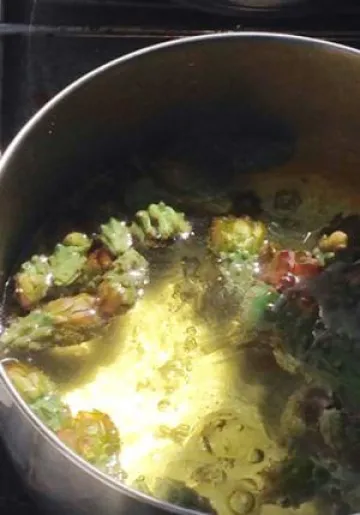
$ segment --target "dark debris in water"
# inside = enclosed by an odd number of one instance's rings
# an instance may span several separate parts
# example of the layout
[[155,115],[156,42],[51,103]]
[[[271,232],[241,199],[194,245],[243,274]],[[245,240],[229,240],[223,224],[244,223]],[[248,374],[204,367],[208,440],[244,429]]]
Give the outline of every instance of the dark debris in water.
[[292,212],[298,209],[302,202],[299,192],[296,190],[280,190],[275,194],[274,205],[275,209],[285,211],[290,211]]

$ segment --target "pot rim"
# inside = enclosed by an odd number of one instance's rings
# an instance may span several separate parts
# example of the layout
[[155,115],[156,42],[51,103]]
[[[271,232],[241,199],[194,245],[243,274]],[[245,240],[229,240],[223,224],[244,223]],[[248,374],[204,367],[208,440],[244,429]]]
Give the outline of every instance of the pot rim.
[[[314,44],[318,47],[322,47],[360,56],[360,51],[349,46],[317,38],[279,32],[261,31],[226,31],[215,33],[186,37],[159,43],[145,47],[111,60],[83,75],[61,90],[27,121],[14,137],[0,158],[0,182],[2,176],[6,171],[8,163],[28,134],[42,119],[54,107],[69,95],[99,75],[130,60],[158,51],[165,51],[169,48],[208,41],[232,39],[250,39],[275,40],[294,43]],[[70,460],[85,472],[103,483],[110,488],[120,491],[127,496],[175,514],[184,515],[200,515],[200,512],[176,506],[167,502],[156,499],[122,483],[102,472],[90,464],[65,445],[33,412],[14,387],[5,371],[3,364],[7,359],[0,361],[0,381],[7,391],[12,401],[18,406],[22,413],[39,433],[66,458]]]

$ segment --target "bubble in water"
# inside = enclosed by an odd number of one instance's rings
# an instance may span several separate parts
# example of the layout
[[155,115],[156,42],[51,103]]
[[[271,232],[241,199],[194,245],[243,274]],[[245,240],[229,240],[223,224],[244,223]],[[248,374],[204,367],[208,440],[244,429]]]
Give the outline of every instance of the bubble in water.
[[187,438],[190,432],[190,426],[186,424],[181,424],[174,428],[172,432],[172,437],[174,441],[178,443],[182,443],[184,441],[183,440]]
[[194,471],[192,475],[192,479],[198,483],[206,483],[216,485],[218,485],[225,482],[227,478],[227,475],[223,469],[217,464],[206,464],[199,467]]
[[165,393],[169,395],[173,394],[176,390],[175,386],[171,384],[166,384],[168,385],[165,385],[164,389]]
[[256,448],[255,448],[251,450],[248,456],[248,462],[252,464],[256,464],[261,463],[264,459],[264,451],[260,449]]
[[180,300],[185,303],[191,300],[195,297],[197,291],[191,288],[184,288],[180,293]]
[[146,379],[137,383],[136,390],[138,392],[142,390],[149,389],[151,385],[151,384],[150,380]]
[[171,404],[169,400],[167,399],[162,399],[158,402],[157,407],[159,411],[164,411],[168,410],[171,406]]
[[184,363],[184,364],[186,371],[190,372],[192,370],[193,366],[192,361],[191,359],[187,359]]
[[255,506],[255,500],[253,494],[241,488],[232,492],[229,498],[229,506],[233,513],[240,515],[246,515],[252,512]]
[[190,352],[196,349],[197,345],[197,342],[195,338],[190,336],[186,338],[184,344],[184,348],[185,352]]
[[195,337],[197,334],[197,330],[195,326],[190,326],[186,329],[186,333],[191,337]]
[[198,258],[194,257],[184,257],[182,261],[182,265],[183,273],[185,278],[193,278],[198,276],[198,272],[200,267],[200,262]]

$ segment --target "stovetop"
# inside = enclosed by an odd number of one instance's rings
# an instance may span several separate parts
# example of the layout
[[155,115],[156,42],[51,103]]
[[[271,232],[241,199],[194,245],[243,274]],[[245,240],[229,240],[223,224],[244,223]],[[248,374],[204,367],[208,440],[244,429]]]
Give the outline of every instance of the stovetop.
[[[50,98],[66,85],[84,73],[101,64],[138,48],[176,37],[230,30],[265,30],[294,33],[318,37],[360,47],[360,30],[358,24],[360,13],[360,2],[356,0],[313,0],[305,7],[290,10],[256,11],[238,9],[236,16],[202,12],[185,7],[187,2],[193,5],[203,4],[205,0],[182,0],[182,5],[174,0],[0,0],[0,147],[2,151],[26,120]],[[37,509],[30,499],[0,444],[0,513],[18,515],[37,515]]]
[[[321,37],[353,45],[360,44],[360,34],[357,21],[360,15],[360,3],[356,0],[310,0],[311,9],[302,7],[289,10],[255,11],[239,10],[236,16],[220,16],[186,8],[174,0],[3,0],[3,22],[0,26],[0,33],[4,56],[2,88],[1,139],[3,148],[24,122],[48,99],[78,76],[109,60],[141,47],[176,37],[228,30],[272,30]],[[191,0],[194,4],[205,0]]]

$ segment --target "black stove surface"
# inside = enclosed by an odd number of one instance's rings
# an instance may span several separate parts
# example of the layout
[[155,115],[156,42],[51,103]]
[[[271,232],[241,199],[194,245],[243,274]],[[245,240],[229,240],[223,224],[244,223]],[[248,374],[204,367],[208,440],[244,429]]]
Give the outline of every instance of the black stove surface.
[[84,73],[101,64],[138,48],[176,37],[228,30],[268,30],[293,33],[330,39],[355,46],[360,43],[360,32],[357,21],[360,15],[360,3],[356,0],[311,0],[312,10],[301,7],[293,10],[251,11],[239,11],[237,16],[220,16],[186,8],[174,0],[3,0],[3,22],[0,26],[0,42],[3,48],[2,112],[1,117],[2,147],[6,145],[27,119],[59,90]]
[[[101,64],[138,48],[176,37],[228,30],[266,30],[293,33],[328,39],[360,48],[360,31],[357,21],[360,15],[360,4],[357,0],[311,1],[312,9],[300,7],[296,10],[282,12],[278,10],[253,12],[239,9],[236,16],[225,16],[188,9],[172,0],[0,0],[1,17],[0,22],[0,138],[2,150],[31,115],[62,88],[84,73]],[[39,512],[28,496],[0,443],[0,514],[35,515]],[[194,3],[201,4],[203,0]]]

